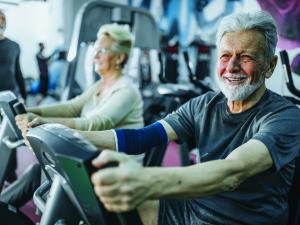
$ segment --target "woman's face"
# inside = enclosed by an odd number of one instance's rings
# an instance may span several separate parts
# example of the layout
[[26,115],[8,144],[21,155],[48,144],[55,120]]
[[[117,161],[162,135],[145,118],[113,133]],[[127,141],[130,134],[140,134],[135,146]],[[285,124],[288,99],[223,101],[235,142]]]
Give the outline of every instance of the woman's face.
[[114,73],[121,69],[120,68],[120,67],[118,59],[118,54],[112,51],[113,44],[115,43],[109,36],[104,35],[100,36],[95,43],[95,57],[94,55],[95,71],[100,75],[105,75],[110,73]]

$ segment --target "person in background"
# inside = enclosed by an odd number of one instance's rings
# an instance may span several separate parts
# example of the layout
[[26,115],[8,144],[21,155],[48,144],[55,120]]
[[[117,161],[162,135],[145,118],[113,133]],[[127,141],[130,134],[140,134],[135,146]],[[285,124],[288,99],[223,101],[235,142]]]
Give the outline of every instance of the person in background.
[[65,78],[67,70],[68,63],[66,59],[66,51],[61,49],[57,50],[55,55],[51,61],[50,65],[49,66],[49,86],[48,90],[49,94],[53,95],[58,94],[62,92],[63,85],[66,78]]
[[[103,130],[114,128],[141,128],[144,126],[143,115],[143,102],[139,90],[126,75],[123,70],[130,55],[131,49],[133,45],[133,38],[128,26],[115,24],[102,25],[98,33],[94,48],[94,55],[95,71],[102,78],[79,96],[66,102],[41,107],[27,108],[27,113],[16,116],[16,122],[25,137],[28,128],[47,123],[58,123],[74,129],[86,131]],[[35,189],[40,185],[40,165],[35,165],[22,177],[1,193],[0,200],[18,207],[22,206],[25,202],[31,198]]]
[[39,75],[39,94],[37,95],[36,104],[39,105],[42,100],[47,96],[48,89],[49,75],[48,68],[48,64],[50,60],[52,55],[48,56],[45,56],[44,53],[45,47],[44,43],[38,43],[39,49],[36,55],[37,65],[38,63]]
[[[100,148],[116,149],[119,153],[107,150],[103,151],[93,162],[94,167],[100,168],[110,162],[117,162],[119,167],[96,171],[91,178],[94,185],[94,189],[100,200],[109,211],[122,212],[137,208],[144,224],[175,225],[205,224],[248,225],[286,225],[288,218],[288,193],[293,180],[295,168],[295,159],[299,156],[300,142],[300,111],[298,107],[279,95],[266,88],[265,80],[271,77],[277,62],[277,56],[274,55],[277,42],[277,33],[275,21],[266,11],[234,14],[223,18],[217,31],[217,79],[221,92],[209,92],[189,101],[164,119],[142,129],[116,129],[107,131],[79,132],[86,138]],[[200,163],[188,167],[151,168],[143,167],[126,154],[140,154],[157,145],[163,145],[172,140],[193,141],[199,150]]]
[[3,11],[0,8],[0,80],[1,78],[0,87],[0,91],[6,90],[10,90],[14,92],[18,97],[19,93],[25,102],[27,95],[24,81],[20,66],[20,49],[19,45],[15,42],[4,36],[4,33],[6,29],[6,17]]
[[[21,95],[22,101],[25,102],[26,100],[27,94],[23,77],[22,72],[20,66],[20,47],[16,42],[11,40],[4,35],[6,28],[7,23],[5,13],[0,8],[0,81],[0,91],[10,90],[10,91],[14,92],[17,96]],[[7,175],[7,181],[12,182],[16,177],[15,173],[16,163],[16,154],[13,154],[10,164],[8,171],[11,171]]]

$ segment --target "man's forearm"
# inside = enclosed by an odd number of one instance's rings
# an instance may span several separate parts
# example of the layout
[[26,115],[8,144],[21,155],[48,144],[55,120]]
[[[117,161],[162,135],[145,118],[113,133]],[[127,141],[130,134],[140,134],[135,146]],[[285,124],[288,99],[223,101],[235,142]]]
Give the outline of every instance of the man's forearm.
[[252,176],[272,168],[273,162],[271,156],[266,146],[261,142],[257,140],[251,140],[232,151],[225,159],[215,160],[198,164],[193,166],[178,168],[144,168],[142,173],[147,177],[147,186],[153,187],[151,194],[152,198],[169,197],[197,197],[215,194],[220,192],[231,191],[238,187],[240,183]]
[[143,168],[144,176],[148,186],[151,187],[150,192],[150,199],[155,199],[167,197],[176,198],[189,198],[205,196],[235,189],[240,183],[242,181],[241,177],[242,173],[242,166],[237,160],[217,160],[188,167],[154,168]]
[[107,149],[116,150],[116,143],[114,134],[113,130],[107,130],[103,131],[79,131],[80,134],[89,141],[100,149]]

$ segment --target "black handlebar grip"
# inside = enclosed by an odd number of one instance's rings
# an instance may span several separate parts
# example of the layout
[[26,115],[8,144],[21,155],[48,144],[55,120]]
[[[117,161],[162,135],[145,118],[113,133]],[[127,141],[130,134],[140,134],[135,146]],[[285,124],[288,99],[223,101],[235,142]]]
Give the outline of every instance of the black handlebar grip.
[[90,175],[95,172],[99,170],[105,169],[107,168],[118,167],[119,163],[115,161],[114,162],[110,162],[103,166],[104,167],[98,168],[94,167],[91,163],[91,162],[87,164],[86,169],[87,167],[88,174]]
[[14,104],[13,107],[15,111],[16,115],[18,115],[26,113],[26,110],[24,104],[20,102],[18,102]]

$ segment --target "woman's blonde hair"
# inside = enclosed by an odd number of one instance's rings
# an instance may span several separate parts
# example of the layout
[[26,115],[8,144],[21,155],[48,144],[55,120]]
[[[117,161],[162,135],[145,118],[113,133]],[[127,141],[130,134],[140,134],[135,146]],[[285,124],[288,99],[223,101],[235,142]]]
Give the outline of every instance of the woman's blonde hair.
[[129,56],[133,43],[133,36],[128,25],[122,25],[114,23],[112,24],[106,24],[101,26],[97,34],[97,38],[99,38],[103,35],[105,35],[111,37],[115,42],[115,43],[111,49],[115,52],[121,53],[125,53],[127,57]]

